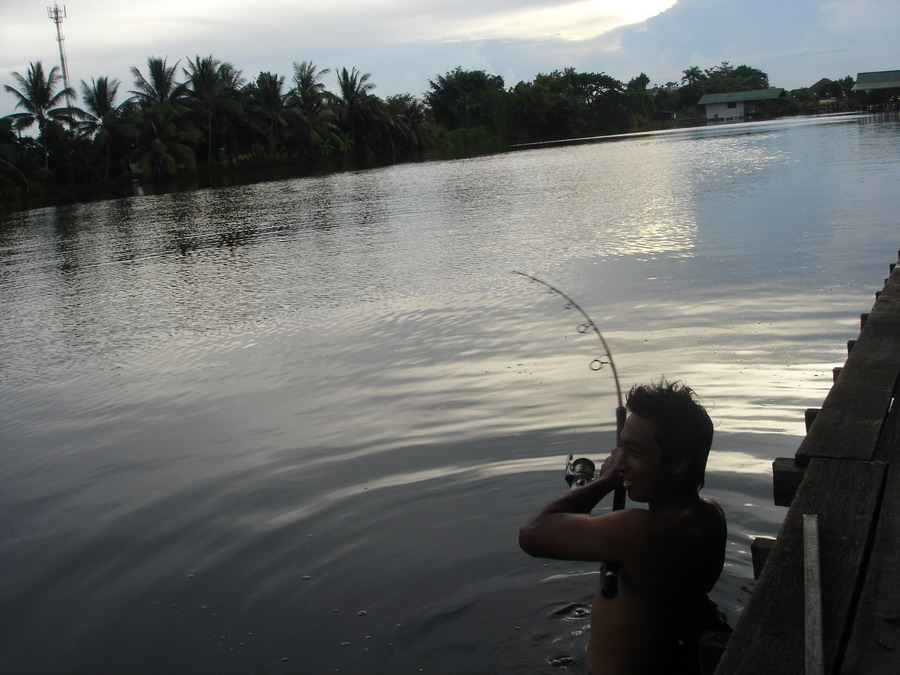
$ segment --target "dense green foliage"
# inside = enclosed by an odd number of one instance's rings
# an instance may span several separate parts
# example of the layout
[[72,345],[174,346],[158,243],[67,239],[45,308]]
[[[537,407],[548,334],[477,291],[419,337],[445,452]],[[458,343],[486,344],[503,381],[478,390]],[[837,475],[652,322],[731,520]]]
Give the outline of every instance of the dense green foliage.
[[[280,167],[295,171],[316,171],[336,166],[362,166],[416,157],[427,151],[452,156],[499,150],[514,143],[592,136],[650,129],[658,118],[699,119],[697,103],[702,94],[768,88],[768,74],[746,65],[686,69],[680,86],[648,89],[649,78],[643,73],[625,84],[608,75],[565,68],[507,88],[502,77],[459,67],[435,78],[421,99],[407,93],[383,99],[374,94],[371,75],[352,68],[335,70],[334,92],[328,90],[323,79],[332,72],[307,61],[295,63],[291,80],[266,71],[249,80],[230,64],[199,55],[170,65],[165,58],[150,57],[144,70],[132,66],[133,87],[123,94],[121,82],[101,76],[81,84],[80,104],[68,104],[77,94],[60,86],[61,76],[55,66],[46,74],[40,61],[31,65],[26,74],[12,73],[17,86],[4,85],[17,101],[17,112],[0,120],[0,205],[23,207],[65,190],[70,200],[94,187],[188,177],[210,181],[231,172],[269,170]],[[849,77],[829,84],[822,96],[847,97],[854,81]],[[794,108],[811,104],[803,92],[795,92]]]

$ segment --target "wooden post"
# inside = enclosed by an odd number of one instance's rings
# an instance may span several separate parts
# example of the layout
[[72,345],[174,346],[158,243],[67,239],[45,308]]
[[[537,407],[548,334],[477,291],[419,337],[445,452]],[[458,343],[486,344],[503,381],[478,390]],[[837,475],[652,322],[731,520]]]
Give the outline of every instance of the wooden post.
[[751,544],[751,554],[754,578],[758,580],[767,559],[777,539],[769,537],[755,537]]
[[820,412],[820,408],[810,408],[805,410],[805,426],[808,434],[818,413]]
[[791,458],[776,458],[773,462],[773,501],[776,506],[789,506],[803,479],[806,467],[798,464],[795,457]]
[[824,647],[822,629],[822,602],[819,553],[818,518],[816,514],[803,514],[803,527],[805,618],[805,675],[824,675]]

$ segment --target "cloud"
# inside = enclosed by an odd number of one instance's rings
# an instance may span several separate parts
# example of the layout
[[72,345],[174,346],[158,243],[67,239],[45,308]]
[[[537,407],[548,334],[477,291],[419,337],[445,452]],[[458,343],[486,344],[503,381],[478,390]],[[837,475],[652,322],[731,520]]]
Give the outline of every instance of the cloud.
[[[507,85],[564,67],[609,74],[624,81],[644,72],[655,82],[677,81],[688,66],[712,67],[724,60],[755,66],[769,73],[771,84],[791,88],[810,85],[820,78],[898,68],[895,30],[900,21],[900,4],[895,0],[686,0],[462,0],[344,0],[287,2],[283,0],[155,1],[151,3],[110,3],[106,0],[81,0],[70,6],[63,27],[73,84],[103,75],[121,79],[123,91],[133,88],[129,66],[145,67],[148,56],[168,57],[170,64],[190,56],[210,54],[237,67],[250,79],[265,69],[290,78],[294,61],[310,60],[324,67],[354,66],[370,74],[380,96],[406,92],[422,95],[431,79],[458,66],[502,75]],[[12,83],[10,71],[24,72],[30,62],[41,60],[48,67],[59,62],[54,28],[46,14],[46,2],[1,0],[3,17],[0,27],[0,84]],[[0,88],[0,115],[13,111],[12,98]]]

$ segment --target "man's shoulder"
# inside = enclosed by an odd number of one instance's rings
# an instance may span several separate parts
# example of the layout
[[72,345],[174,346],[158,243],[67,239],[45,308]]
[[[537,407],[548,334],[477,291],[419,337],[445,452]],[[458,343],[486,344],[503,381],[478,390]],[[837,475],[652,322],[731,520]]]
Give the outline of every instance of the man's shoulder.
[[637,539],[647,537],[659,543],[670,534],[675,534],[674,530],[680,530],[683,525],[687,525],[687,520],[683,518],[673,517],[671,513],[640,508],[628,508],[610,512],[600,517],[608,521],[608,525],[612,525],[625,532],[632,538]]

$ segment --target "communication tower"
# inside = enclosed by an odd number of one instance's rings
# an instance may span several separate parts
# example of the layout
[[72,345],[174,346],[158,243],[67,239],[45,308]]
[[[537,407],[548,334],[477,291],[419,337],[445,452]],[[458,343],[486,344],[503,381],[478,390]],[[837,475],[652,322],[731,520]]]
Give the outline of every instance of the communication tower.
[[53,7],[47,7],[48,15],[51,20],[55,23],[56,27],[62,73],[66,94],[67,107],[71,107],[71,95],[69,92],[69,82],[67,64],[64,47],[64,37],[61,31],[62,22],[66,15],[66,9],[64,5],[62,9],[55,3]]

